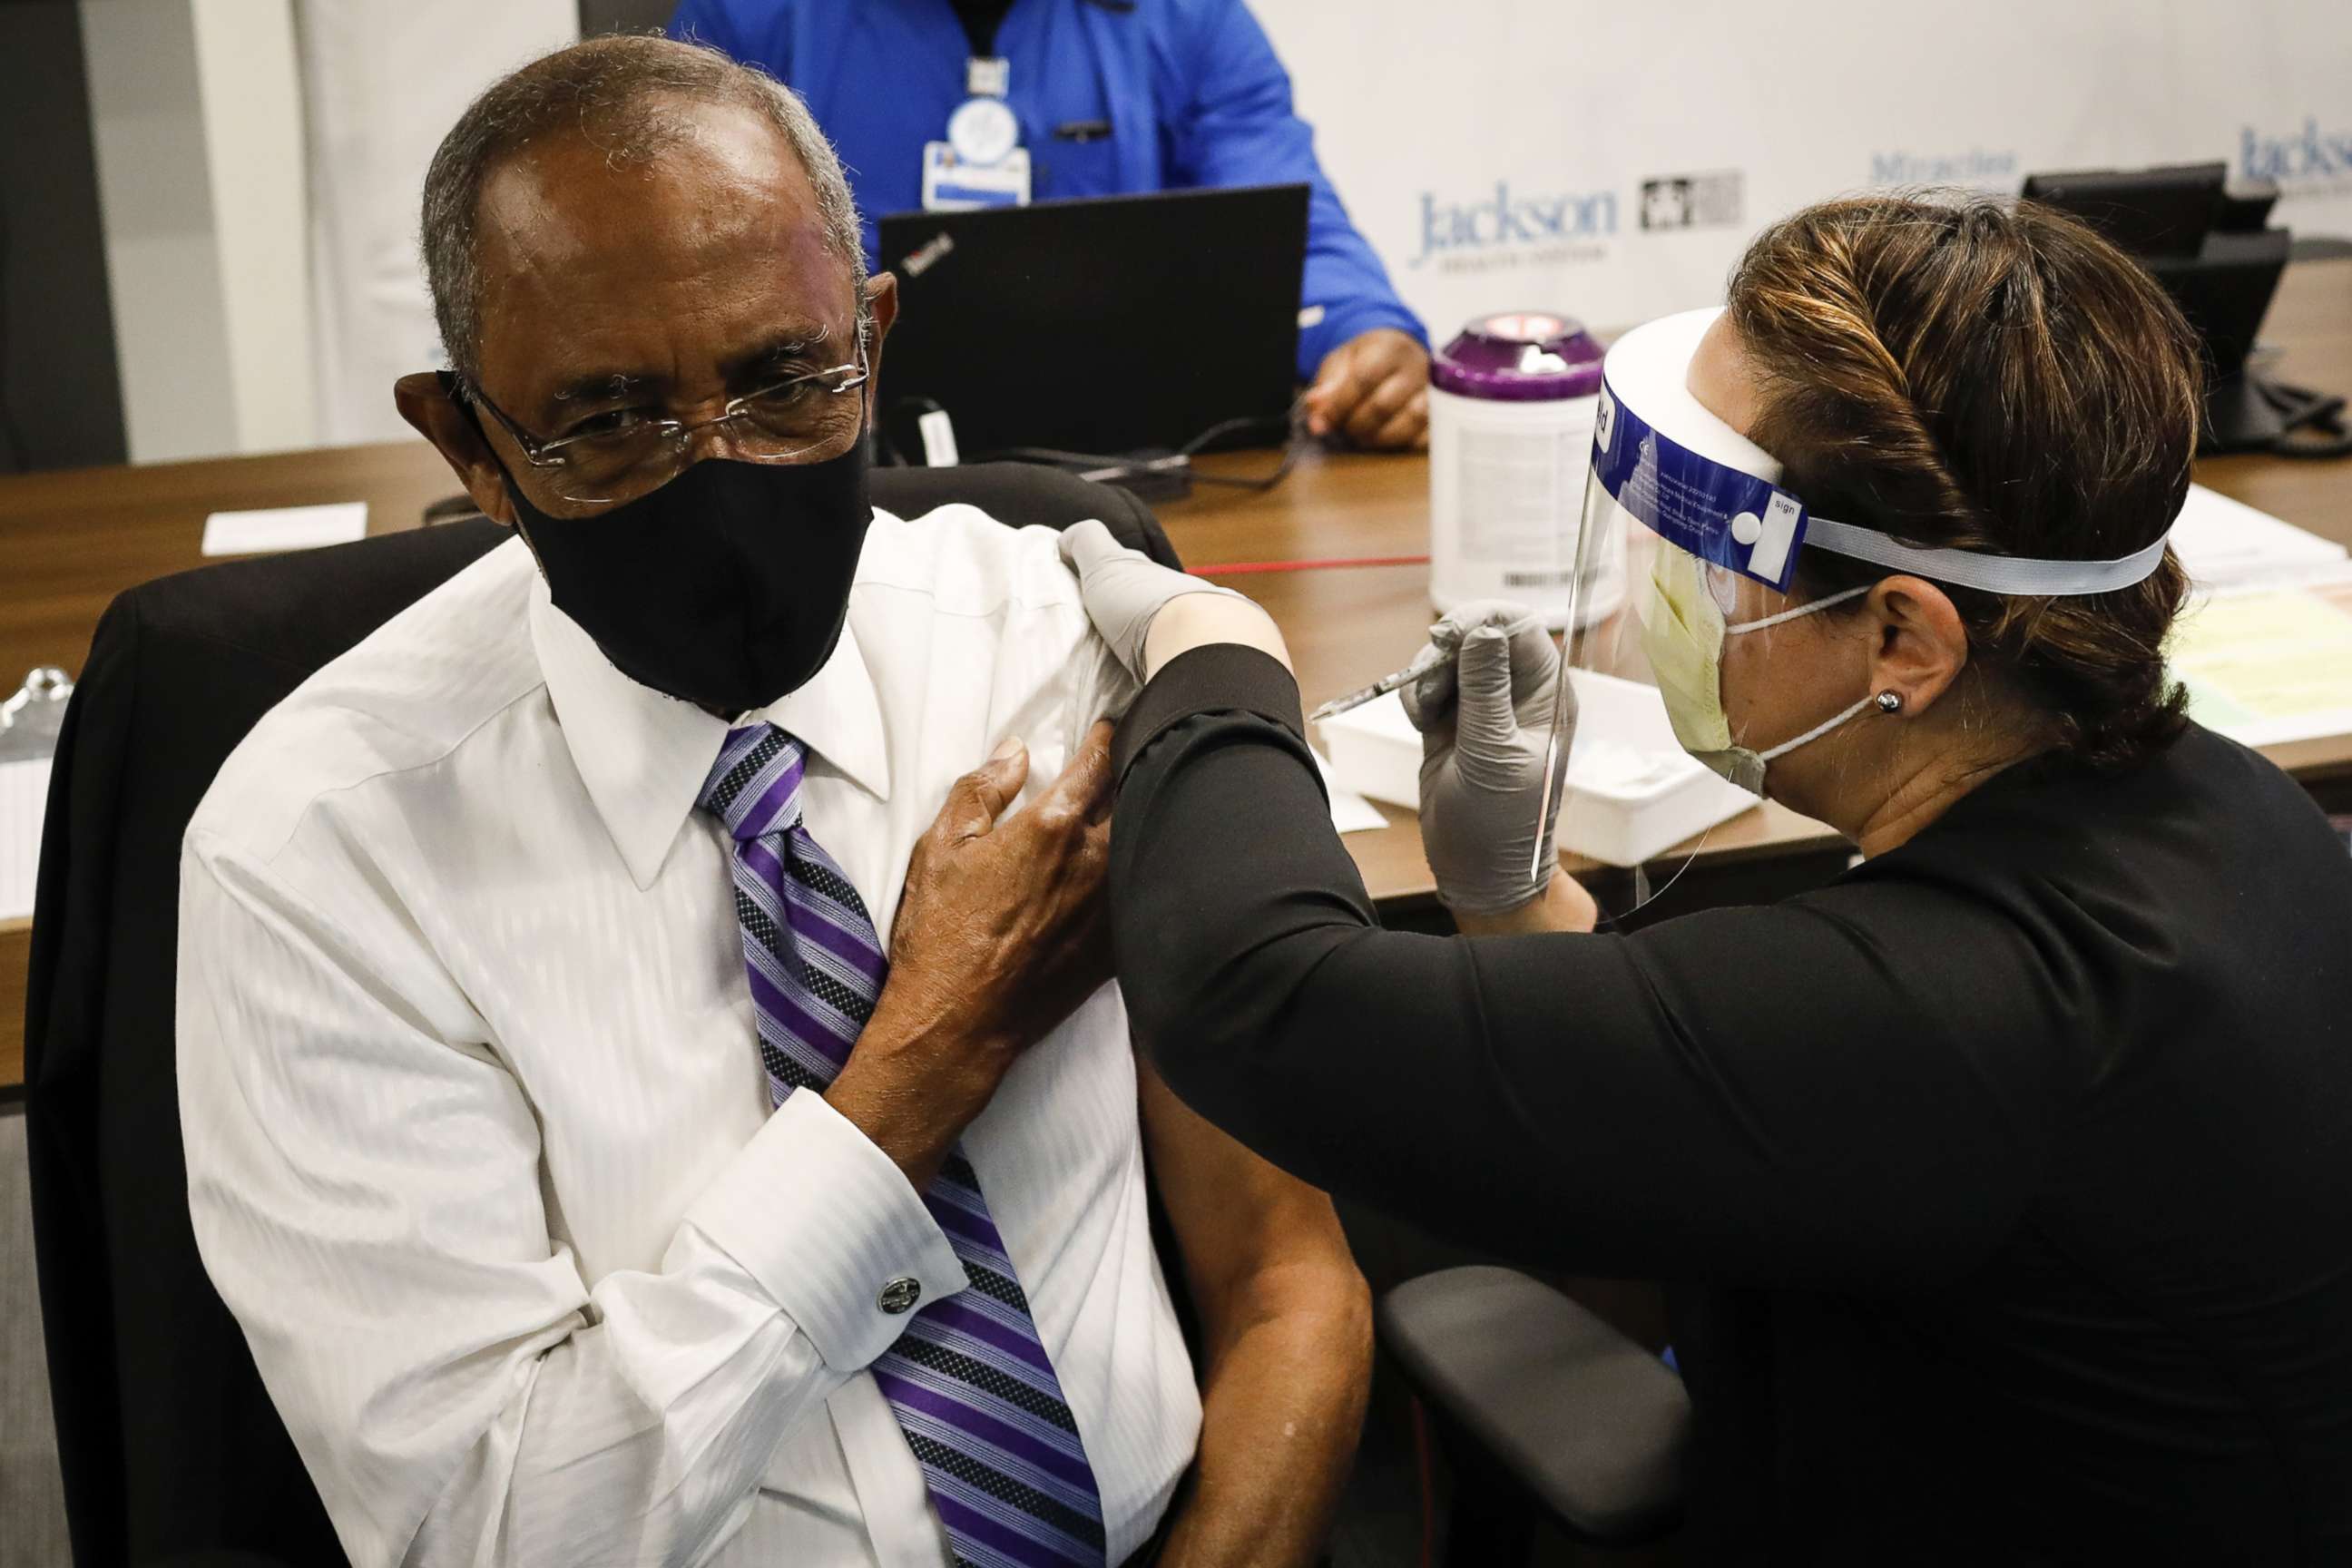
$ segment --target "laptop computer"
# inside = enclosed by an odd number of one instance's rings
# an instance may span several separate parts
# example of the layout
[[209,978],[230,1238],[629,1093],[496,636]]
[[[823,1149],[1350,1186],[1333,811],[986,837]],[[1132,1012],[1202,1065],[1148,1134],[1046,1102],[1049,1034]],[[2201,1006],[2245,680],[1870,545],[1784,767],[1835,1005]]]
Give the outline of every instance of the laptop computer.
[[1280,441],[1296,389],[1295,363],[1308,195],[1304,184],[1036,203],[1031,206],[887,216],[878,223],[881,263],[898,277],[901,303],[877,378],[884,430],[906,429],[912,411],[936,406],[950,415],[961,460],[977,461],[1014,447],[1108,456],[1181,447],[1229,421],[1250,422],[1225,434]]

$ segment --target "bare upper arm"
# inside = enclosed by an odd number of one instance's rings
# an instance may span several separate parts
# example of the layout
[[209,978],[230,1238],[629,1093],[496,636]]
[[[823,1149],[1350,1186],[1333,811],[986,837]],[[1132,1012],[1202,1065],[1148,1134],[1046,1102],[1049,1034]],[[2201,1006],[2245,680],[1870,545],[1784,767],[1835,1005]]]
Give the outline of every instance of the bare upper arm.
[[1183,1104],[1146,1060],[1137,1060],[1141,1127],[1150,1170],[1178,1243],[1191,1289],[1213,1342],[1259,1316],[1311,1302],[1318,1294],[1360,1298],[1364,1287],[1328,1195],[1260,1158]]

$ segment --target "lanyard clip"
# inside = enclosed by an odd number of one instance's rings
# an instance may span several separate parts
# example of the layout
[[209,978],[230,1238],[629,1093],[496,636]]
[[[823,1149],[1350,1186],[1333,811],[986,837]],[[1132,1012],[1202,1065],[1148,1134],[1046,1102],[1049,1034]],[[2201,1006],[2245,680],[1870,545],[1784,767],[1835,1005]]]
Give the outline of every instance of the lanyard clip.
[[1003,58],[971,57],[967,61],[967,92],[970,97],[1004,99],[1009,95],[1009,60]]

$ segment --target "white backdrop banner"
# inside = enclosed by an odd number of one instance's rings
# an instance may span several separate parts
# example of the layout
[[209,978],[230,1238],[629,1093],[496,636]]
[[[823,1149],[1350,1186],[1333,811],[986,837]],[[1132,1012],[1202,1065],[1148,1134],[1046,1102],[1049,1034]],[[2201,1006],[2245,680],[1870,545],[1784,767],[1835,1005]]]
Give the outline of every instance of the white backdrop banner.
[[297,12],[310,170],[312,282],[319,403],[317,438],[325,445],[388,439],[412,434],[393,408],[392,384],[400,374],[444,365],[418,254],[418,220],[424,174],[435,149],[472,98],[509,68],[579,37],[577,0],[299,0]]
[[[2303,233],[2352,235],[2352,5],[2343,0],[1979,0],[1969,5],[1819,0],[1768,7],[1747,0],[1252,0],[1289,68],[1327,168],[1403,295],[1442,342],[1470,317],[1509,307],[1555,309],[1608,327],[1720,300],[1727,269],[1758,227],[1805,203],[1870,187],[1949,184],[2011,193],[2029,172],[2225,159],[2234,176],[2276,180],[2284,193],[2275,218]],[[351,441],[404,436],[388,391],[398,374],[441,363],[415,249],[416,205],[429,153],[472,95],[512,63],[577,36],[577,0],[299,0],[310,162],[320,440]]]
[[1667,0],[1646,5],[1580,0],[1254,0],[1287,66],[1328,173],[1402,293],[1441,342],[1472,316],[1510,307],[1557,309],[1605,327],[1719,300],[1727,271],[1752,234],[1774,217],[1810,202],[1872,187],[1948,184],[2011,194],[2032,172],[2226,159],[2233,176],[2275,179],[2284,193],[2274,219],[2302,233],[2352,235],[2352,6],[2342,0],[1980,0],[1969,5],[1821,0],[1769,7],[1745,0]]

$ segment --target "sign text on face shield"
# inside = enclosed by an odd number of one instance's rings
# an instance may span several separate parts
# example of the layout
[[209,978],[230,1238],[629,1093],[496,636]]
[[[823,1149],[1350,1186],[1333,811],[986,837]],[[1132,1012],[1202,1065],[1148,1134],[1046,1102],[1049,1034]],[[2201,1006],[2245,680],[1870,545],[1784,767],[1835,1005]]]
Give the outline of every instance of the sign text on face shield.
[[1597,424],[1591,477],[1628,512],[1657,534],[1700,559],[1720,564],[1783,593],[1788,590],[1808,520],[1801,502],[1769,481],[1700,455],[1663,435],[1621,401],[1604,380],[1601,417]]

